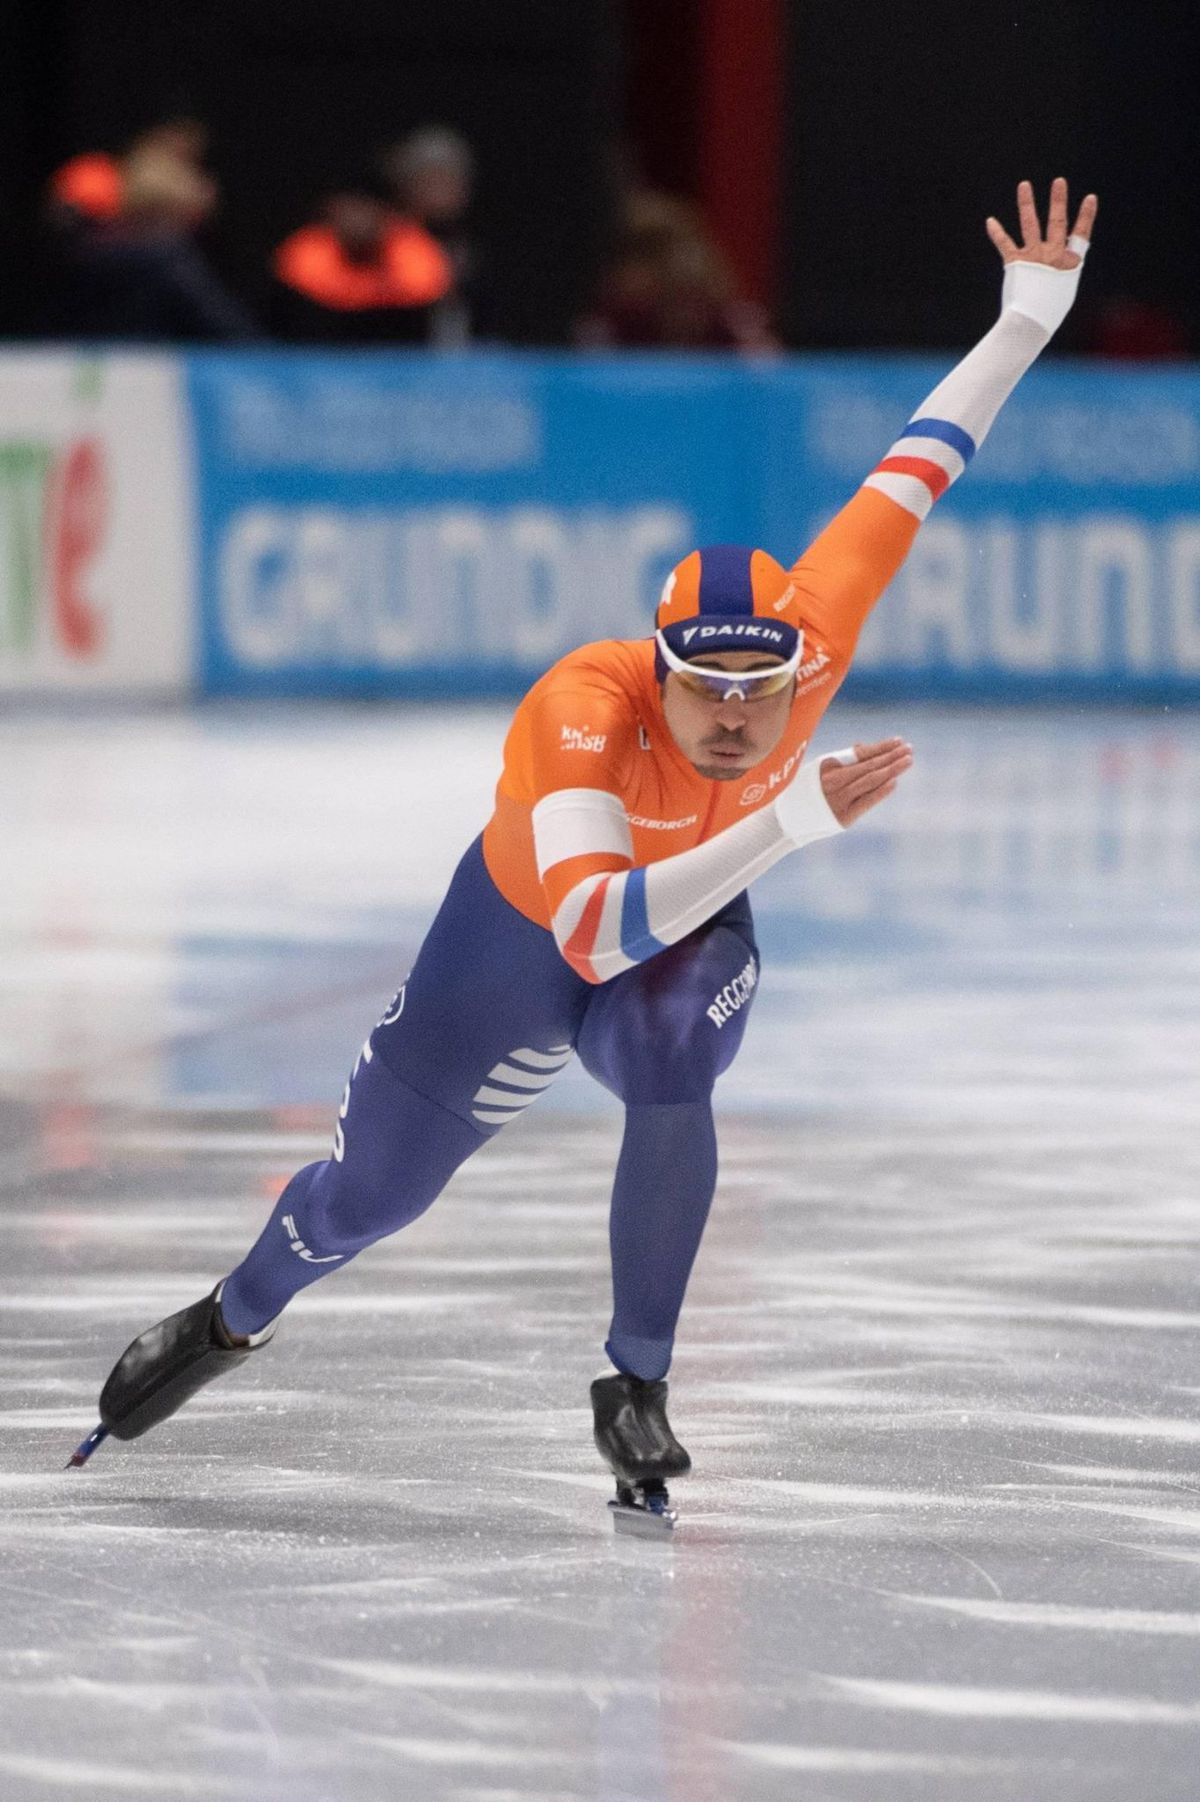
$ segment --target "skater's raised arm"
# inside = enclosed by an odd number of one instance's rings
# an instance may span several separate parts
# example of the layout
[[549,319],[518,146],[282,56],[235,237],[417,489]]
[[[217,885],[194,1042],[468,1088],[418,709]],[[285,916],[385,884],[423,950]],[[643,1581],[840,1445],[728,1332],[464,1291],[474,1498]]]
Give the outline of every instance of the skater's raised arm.
[[1031,185],[1023,181],[1016,190],[1022,242],[1019,247],[994,217],[985,226],[1004,263],[1001,315],[989,332],[920,404],[902,433],[854,496],[792,568],[805,614],[835,648],[849,657],[869,611],[902,564],[920,525],[935,501],[962,474],[1010,393],[1064,320],[1074,299],[1098,206],[1094,194],[1083,199],[1072,233],[1067,232],[1068,185],[1061,177],[1052,183],[1046,229],[1043,235]]

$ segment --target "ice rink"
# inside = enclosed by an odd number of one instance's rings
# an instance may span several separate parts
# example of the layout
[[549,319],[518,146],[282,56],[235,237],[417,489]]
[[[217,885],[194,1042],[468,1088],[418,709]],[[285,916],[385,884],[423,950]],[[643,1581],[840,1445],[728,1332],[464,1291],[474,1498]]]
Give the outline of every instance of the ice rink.
[[680,1330],[671,1415],[694,1460],[673,1545],[616,1539],[586,1401],[608,1318],[606,1204],[620,1115],[576,1067],[469,1165],[425,1219],[297,1300],[268,1353],[136,1445],[107,1444],[84,1473],[63,1473],[111,1363],[134,1332],[200,1295],[242,1254],[290,1170],[327,1152],[337,1096],[360,1043],[402,978],[457,857],[486,817],[507,710],[247,707],[199,711],[8,713],[0,723],[0,1232],[0,1799],[235,1797],[250,1802],[1121,1802],[1194,1802],[1200,1790],[1200,1107],[1200,718],[1184,714],[835,708],[823,745],[904,730],[920,760],[902,795],[869,822],[778,867],[753,892],[765,970],[742,1057],[721,1086],[722,1182]]

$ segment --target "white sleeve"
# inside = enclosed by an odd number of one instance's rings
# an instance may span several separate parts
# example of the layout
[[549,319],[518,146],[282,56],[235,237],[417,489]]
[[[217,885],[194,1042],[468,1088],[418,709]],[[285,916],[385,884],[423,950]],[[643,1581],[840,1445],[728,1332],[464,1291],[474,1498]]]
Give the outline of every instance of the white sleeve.
[[[752,881],[793,849],[843,830],[823,797],[819,759],[803,767],[791,785],[772,803],[692,849],[646,866],[586,876],[565,895],[551,922],[562,954],[587,981],[604,982],[674,943],[705,922]],[[597,804],[596,791],[576,813],[564,790],[537,803],[533,820],[538,865],[542,874],[566,854],[580,856],[591,850],[618,850],[614,809],[624,812],[616,796],[605,797],[612,805],[607,810]],[[853,762],[853,752],[838,752],[839,761]]]
[[1018,260],[1005,266],[1000,319],[920,405],[902,434],[864,484],[882,492],[919,519],[924,519],[933,503],[962,472],[989,431],[1000,408],[1066,316],[1074,300],[1082,264],[1069,272]]

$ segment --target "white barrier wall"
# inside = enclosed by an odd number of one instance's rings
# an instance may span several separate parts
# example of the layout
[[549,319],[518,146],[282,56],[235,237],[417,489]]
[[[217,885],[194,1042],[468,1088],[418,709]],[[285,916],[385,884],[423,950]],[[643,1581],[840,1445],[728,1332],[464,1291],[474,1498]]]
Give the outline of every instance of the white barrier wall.
[[0,691],[172,692],[189,688],[194,678],[195,579],[189,442],[180,363],[167,355],[88,355],[51,351],[0,355]]

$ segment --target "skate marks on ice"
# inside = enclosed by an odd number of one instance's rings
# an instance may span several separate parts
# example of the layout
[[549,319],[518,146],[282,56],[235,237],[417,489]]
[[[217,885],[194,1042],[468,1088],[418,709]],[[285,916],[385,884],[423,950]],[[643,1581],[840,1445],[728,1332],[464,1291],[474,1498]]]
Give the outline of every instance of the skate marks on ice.
[[[504,722],[473,713],[305,713],[1,724],[0,809],[28,853],[0,896],[0,1129],[15,1153],[0,1176],[5,1282],[0,1327],[0,1795],[7,1802],[78,1796],[254,1795],[268,1802],[720,1802],[1117,1802],[1196,1802],[1200,1537],[1195,1080],[1198,726],[1140,718],[944,715],[911,720],[922,761],[893,819],[770,874],[756,902],[767,965],[743,1055],[723,1084],[722,1180],[673,1372],[672,1415],[698,1473],[673,1487],[681,1519],[672,1546],[616,1541],[605,1514],[610,1481],[591,1449],[587,1392],[608,1310],[604,1202],[617,1141],[612,1105],[570,1071],[536,1118],[505,1129],[422,1222],[299,1301],[267,1355],[133,1447],[107,1443],[82,1474],[57,1468],[91,1422],[99,1380],[133,1332],[202,1294],[251,1237],[291,1168],[325,1151],[345,1070],[485,808]],[[419,757],[431,747],[462,790],[431,821]],[[181,822],[153,861],[139,854],[147,816]],[[842,714],[850,737],[879,736],[895,719]]]
[[[14,1300],[0,1337],[3,1632],[0,1709],[22,1723],[15,1748],[0,1739],[0,1793],[16,1802],[73,1791],[63,1711],[83,1744],[102,1743],[97,1794],[140,1767],[181,1795],[199,1772],[210,1791],[322,1802],[390,1802],[400,1780],[432,1796],[782,1802],[795,1796],[937,1798],[1126,1797],[1153,1768],[1156,1798],[1189,1802],[1200,1737],[1194,1670],[1200,1606],[1200,1496],[1192,1418],[1200,1329],[1179,1247],[1190,1229],[1161,1151],[1114,1136],[1008,1146],[1007,1184],[956,1128],[901,1126],[858,1134],[771,1116],[726,1120],[723,1185],[691,1292],[671,1411],[699,1472],[673,1490],[682,1513],[673,1548],[614,1541],[605,1513],[610,1481],[591,1451],[587,1388],[607,1310],[604,1198],[617,1129],[611,1117],[530,1123],[481,1153],[424,1221],[298,1302],[262,1364],[204,1392],[177,1418],[132,1447],[108,1443],[80,1476],[51,1469],[87,1419],[99,1377],[130,1334],[161,1310],[193,1300],[255,1220],[274,1161],[267,1116],[236,1119],[238,1153],[148,1152],[117,1123],[103,1169],[47,1172],[13,1216]],[[1087,1176],[1049,1206],[1034,1175],[1062,1160]]]

